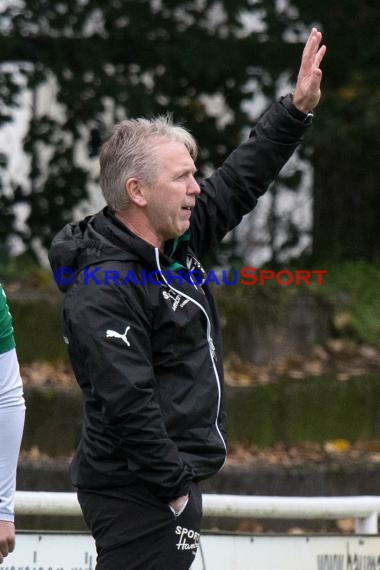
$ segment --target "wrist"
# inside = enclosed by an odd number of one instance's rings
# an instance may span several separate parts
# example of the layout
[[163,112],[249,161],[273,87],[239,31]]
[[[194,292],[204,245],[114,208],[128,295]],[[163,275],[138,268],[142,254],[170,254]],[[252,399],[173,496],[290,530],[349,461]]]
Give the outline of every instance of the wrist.
[[281,103],[293,117],[302,122],[309,125],[312,121],[314,115],[312,111],[303,111],[303,106],[299,103],[296,105],[292,94],[291,93],[281,98]]
[[303,113],[306,115],[312,112],[312,109],[310,109],[310,104],[305,102],[303,99],[298,97],[294,94],[292,94],[292,102],[295,107],[298,111]]

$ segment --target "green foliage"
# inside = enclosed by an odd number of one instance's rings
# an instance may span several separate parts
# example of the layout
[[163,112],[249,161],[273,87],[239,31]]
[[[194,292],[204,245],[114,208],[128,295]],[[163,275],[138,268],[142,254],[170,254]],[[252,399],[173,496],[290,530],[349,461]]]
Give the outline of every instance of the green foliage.
[[[44,0],[27,0],[24,11],[12,4],[2,13],[7,24],[0,38],[0,54],[3,62],[22,61],[26,77],[26,87],[33,92],[32,116],[24,147],[31,160],[30,182],[18,190],[17,200],[28,207],[27,232],[20,234],[29,249],[34,249],[36,238],[46,248],[57,229],[71,219],[74,207],[88,196],[89,186],[97,181],[89,160],[98,154],[99,146],[113,123],[128,116],[149,116],[172,111],[176,121],[184,123],[195,133],[201,145],[200,168],[219,163],[238,143],[247,119],[241,107],[242,102],[253,95],[244,89],[247,80],[259,74],[258,62],[255,70],[251,70],[252,54],[258,52],[258,38],[242,35],[241,11],[249,9],[254,14],[258,9],[247,0],[222,1],[219,16],[212,0],[196,3],[185,1],[112,0],[106,3],[100,0],[48,2]],[[222,126],[212,104],[204,98],[222,95],[226,109],[233,113],[233,121]],[[12,76],[6,73],[0,86],[0,94],[5,105],[11,105],[17,95],[17,85],[12,83]],[[16,233],[11,202],[2,196],[2,206],[7,214],[6,225],[1,231],[1,238]],[[56,102],[47,108],[42,89],[47,82],[56,93]]]
[[27,298],[29,292],[33,298],[35,293],[42,296],[45,294],[56,298],[57,290],[50,270],[39,265],[34,255],[30,252],[25,251],[24,253],[14,256],[10,258],[6,256],[0,257],[0,282],[12,283],[16,283],[16,290],[24,290]]
[[[10,235],[21,237],[29,250],[36,250],[36,243],[47,246],[56,230],[72,218],[75,206],[88,197],[89,190],[97,181],[92,161],[98,154],[100,144],[114,123],[128,116],[150,116],[169,111],[195,134],[201,145],[199,166],[201,174],[218,165],[240,140],[243,132],[251,122],[243,104],[252,100],[256,90],[271,98],[276,94],[279,77],[295,80],[302,43],[312,24],[322,27],[328,50],[324,63],[323,97],[308,141],[314,148],[312,159],[315,173],[314,220],[314,251],[337,258],[376,259],[380,255],[378,173],[380,115],[377,59],[380,48],[380,11],[375,0],[322,0],[317,3],[295,0],[280,3],[274,0],[201,0],[197,3],[186,0],[88,0],[81,2],[74,0],[25,0],[3,7],[0,37],[0,124],[10,120],[11,109],[19,105],[21,89],[28,88],[32,94],[31,124],[23,146],[30,159],[30,178],[24,185],[0,186],[0,207],[2,216],[0,228],[0,256],[7,252]],[[298,227],[290,219],[281,225],[287,236],[284,252],[295,246],[299,239]],[[27,207],[27,232],[15,227],[15,207]],[[271,244],[274,249],[280,221],[274,207],[270,223]],[[223,121],[217,112],[215,96],[221,97],[231,121]],[[47,82],[55,93],[56,103],[44,101],[43,87]],[[243,23],[246,16],[257,24],[253,33],[248,33]],[[299,188],[297,174],[286,182],[287,187]],[[17,65],[17,78],[9,64]],[[282,252],[274,250],[273,261]]]
[[380,264],[374,265],[363,261],[334,263],[329,261],[323,264],[323,268],[328,270],[328,274],[324,277],[323,286],[318,287],[318,292],[328,299],[334,310],[334,321],[336,333],[343,337],[359,342],[380,345],[380,299],[378,293],[378,285],[380,281]]
[[286,266],[274,265],[268,266],[275,272],[286,269],[294,273],[297,269],[310,270],[316,269],[328,271],[322,277],[322,282],[320,286],[315,275],[310,280],[310,287],[303,283],[299,287],[294,284],[285,287],[281,286],[274,280],[265,281],[264,285],[255,284],[251,286],[237,285],[216,288],[215,295],[223,321],[227,324],[226,328],[227,334],[251,327],[252,314],[256,324],[264,330],[265,326],[279,327],[282,323],[285,309],[296,295],[311,294],[321,306],[328,306],[331,313],[333,335],[356,342],[380,346],[380,299],[378,293],[378,285],[380,281],[380,264],[375,265],[364,261],[336,262],[327,259],[318,261],[305,258],[302,260]]
[[9,306],[13,317],[13,321],[18,354],[21,363],[24,364],[38,360],[42,361],[57,362],[68,361],[67,348],[63,340],[62,335],[61,305],[55,297],[35,299],[27,299],[19,300],[13,299],[8,295]]

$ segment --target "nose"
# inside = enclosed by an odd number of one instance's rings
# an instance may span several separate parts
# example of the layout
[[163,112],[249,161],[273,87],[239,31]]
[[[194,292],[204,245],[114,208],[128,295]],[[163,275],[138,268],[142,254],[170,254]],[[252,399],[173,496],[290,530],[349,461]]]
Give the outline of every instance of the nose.
[[192,195],[198,195],[201,191],[200,187],[195,178],[193,177],[195,176],[191,176],[191,179],[188,188],[187,194]]

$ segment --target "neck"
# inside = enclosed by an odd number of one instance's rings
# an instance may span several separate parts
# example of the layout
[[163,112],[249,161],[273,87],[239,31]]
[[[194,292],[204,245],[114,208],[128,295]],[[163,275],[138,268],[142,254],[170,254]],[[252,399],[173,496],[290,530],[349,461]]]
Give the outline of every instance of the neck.
[[114,213],[115,215],[120,222],[127,227],[127,229],[151,245],[158,248],[162,251],[164,246],[164,243],[152,230],[144,217],[125,210]]

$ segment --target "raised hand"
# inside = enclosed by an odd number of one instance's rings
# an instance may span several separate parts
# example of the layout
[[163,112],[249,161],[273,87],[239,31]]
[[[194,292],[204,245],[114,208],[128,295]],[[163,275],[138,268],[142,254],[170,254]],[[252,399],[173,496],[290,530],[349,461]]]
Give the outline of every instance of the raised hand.
[[322,78],[322,73],[320,65],[326,52],[326,45],[321,45],[322,34],[315,28],[313,28],[306,43],[304,48],[296,85],[293,97],[293,104],[302,112],[307,113],[311,111],[318,105],[321,95],[321,91],[320,87]]

